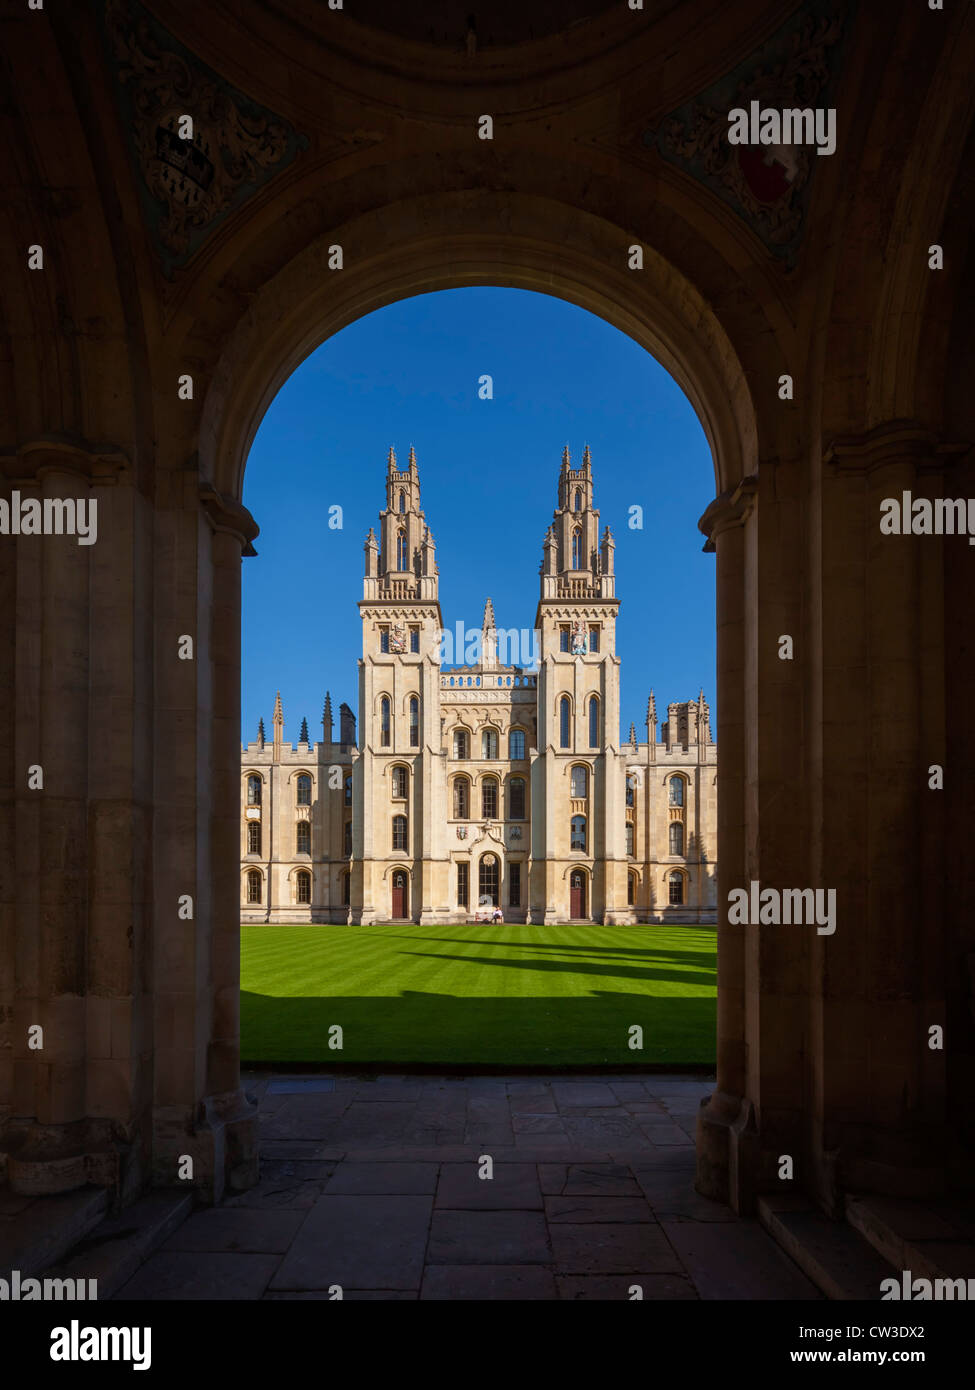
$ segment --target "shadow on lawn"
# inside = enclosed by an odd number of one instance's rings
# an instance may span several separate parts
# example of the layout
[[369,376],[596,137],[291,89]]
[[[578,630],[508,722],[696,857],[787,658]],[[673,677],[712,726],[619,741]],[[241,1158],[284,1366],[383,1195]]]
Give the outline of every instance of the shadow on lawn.
[[[645,1068],[649,1065],[714,1065],[716,1002],[713,997],[661,997],[640,993],[599,992],[583,997],[472,997],[408,991],[390,997],[277,997],[241,991],[241,1059],[249,1065],[263,1062],[323,1063],[330,1067],[417,1064],[445,1066]],[[643,1027],[643,1050],[629,1049],[631,1025]],[[329,1049],[329,1029],[341,1026],[343,1049]]]

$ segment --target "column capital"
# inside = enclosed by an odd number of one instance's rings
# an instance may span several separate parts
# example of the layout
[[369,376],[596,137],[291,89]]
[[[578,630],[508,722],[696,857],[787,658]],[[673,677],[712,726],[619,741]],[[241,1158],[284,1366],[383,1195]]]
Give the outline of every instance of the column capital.
[[899,419],[883,422],[860,434],[834,437],[824,450],[824,464],[846,472],[867,473],[894,462],[913,461],[919,471],[940,471],[956,462],[973,448],[971,444],[946,441],[937,431],[916,420]]
[[715,552],[715,538],[724,531],[744,524],[753,509],[758,489],[758,475],[751,474],[743,478],[735,487],[720,494],[711,502],[698,522],[698,528],[707,538],[703,551],[710,553]]
[[5,482],[17,485],[37,485],[48,472],[73,472],[93,483],[116,484],[123,473],[130,469],[130,459],[120,447],[112,443],[95,443],[68,435],[50,434],[20,444],[0,448],[0,468]]
[[234,498],[220,493],[206,479],[200,479],[200,500],[213,531],[231,534],[240,542],[243,556],[253,556],[257,553],[251,543],[259,533],[260,528],[247,508]]

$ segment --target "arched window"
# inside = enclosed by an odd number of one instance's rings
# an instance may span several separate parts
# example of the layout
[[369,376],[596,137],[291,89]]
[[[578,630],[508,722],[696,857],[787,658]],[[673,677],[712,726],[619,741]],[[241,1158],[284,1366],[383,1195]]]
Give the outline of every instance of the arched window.
[[672,822],[669,827],[669,853],[673,855],[682,855],[684,842],[684,826],[679,822]]
[[520,729],[512,729],[509,735],[509,758],[512,760],[523,760],[525,757],[525,752],[526,744],[524,731]]
[[397,851],[407,851],[408,817],[401,815],[393,816],[392,829],[392,850]]
[[586,817],[578,815],[571,818],[571,832],[570,849],[586,852]]
[[684,880],[681,874],[675,872],[670,875],[669,884],[669,901],[670,905],[683,905],[684,899]]
[[497,905],[499,901],[499,865],[497,857],[491,853],[482,856],[479,865],[479,898],[488,897],[493,905]]
[[569,698],[567,696],[563,696],[560,701],[559,709],[560,727],[560,746],[567,749],[570,745],[570,728],[571,710]]
[[247,805],[261,805],[262,787],[262,779],[256,775],[250,775],[247,780]]
[[581,495],[581,490],[576,489],[574,496],[574,511],[577,512],[581,511],[582,498]]
[[453,785],[453,815],[455,819],[465,819],[469,818],[470,792],[470,783],[466,777],[457,777]]
[[632,907],[635,903],[637,879],[635,874],[631,873],[628,875],[627,898],[627,904]]
[[408,562],[407,539],[405,529],[400,529],[397,533],[397,570],[404,571],[408,569]]
[[351,877],[350,873],[346,872],[341,875],[342,885],[342,904],[346,906],[350,905],[351,901]]
[[247,878],[247,903],[260,903],[262,899],[262,885],[261,874],[255,870],[248,873]]
[[673,776],[669,782],[669,804],[672,806],[684,806],[684,779],[679,776]]
[[311,876],[309,872],[301,871],[296,876],[296,901],[299,903],[311,903]]
[[412,697],[409,702],[409,717],[410,747],[419,747],[419,699],[416,697]]
[[300,854],[310,854],[311,850],[311,825],[309,821],[298,821],[296,828],[296,852]]
[[392,769],[392,797],[395,799],[405,799],[408,795],[408,771],[405,767],[397,766]]
[[468,731],[461,729],[455,731],[453,740],[454,746],[454,759],[466,760],[469,754]]
[[261,853],[261,827],[260,822],[250,821],[247,827],[247,853]]
[[571,769],[570,778],[570,795],[574,798],[582,798],[587,796],[588,790],[588,771],[586,767],[577,765]]
[[589,715],[589,745],[592,749],[600,747],[599,727],[599,699],[595,696],[590,697],[588,713]]
[[497,759],[498,755],[498,736],[497,731],[491,729],[483,731],[482,740],[482,757],[485,759]]
[[311,805],[311,792],[312,784],[311,777],[307,774],[301,774],[297,779],[296,785],[297,789],[297,805]]
[[521,820],[525,818],[526,802],[526,795],[525,782],[523,778],[517,777],[509,780],[509,815],[511,820]]
[[344,805],[351,807],[352,803],[353,787],[353,780],[351,776],[346,776],[344,780]]
[[381,700],[380,705],[381,746],[387,747],[390,746],[391,736],[390,711],[390,702],[389,698],[384,696]]
[[343,842],[343,855],[348,856],[352,855],[353,845],[353,831],[351,819],[344,823]]
[[482,819],[495,819],[498,815],[498,781],[492,777],[487,777],[482,784]]
[[633,807],[635,803],[635,790],[636,780],[635,776],[631,774],[626,777],[625,803],[627,807]]
[[626,854],[633,857],[634,851],[634,826],[632,822],[628,822],[625,827],[626,849]]
[[582,536],[581,529],[577,528],[573,531],[572,540],[572,558],[571,569],[578,570],[582,568],[581,559],[581,552]]
[[406,509],[405,500],[405,495],[403,490],[400,490],[398,498],[398,509],[400,514],[405,514]]

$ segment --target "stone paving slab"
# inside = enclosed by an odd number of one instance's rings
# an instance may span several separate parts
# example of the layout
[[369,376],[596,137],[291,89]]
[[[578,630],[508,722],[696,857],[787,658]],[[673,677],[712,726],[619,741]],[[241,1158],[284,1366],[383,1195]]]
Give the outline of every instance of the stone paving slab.
[[310,1211],[273,1278],[272,1291],[327,1289],[332,1285],[377,1289],[418,1289],[422,1274],[424,1250],[432,1206],[432,1197],[419,1195],[384,1196],[324,1195]]
[[544,1208],[548,1222],[571,1223],[593,1222],[598,1223],[652,1223],[656,1219],[648,1202],[642,1198],[619,1196],[551,1196],[545,1198]]
[[261,1298],[280,1260],[279,1255],[267,1254],[220,1253],[162,1251],[153,1255],[115,1296],[115,1300],[257,1300]]
[[373,1162],[345,1161],[337,1166],[325,1189],[327,1194],[368,1195],[403,1195],[416,1194],[431,1195],[436,1191],[439,1168],[437,1163]]
[[306,1216],[304,1211],[275,1210],[269,1211],[222,1206],[195,1212],[185,1221],[163,1245],[162,1252],[181,1251],[267,1253],[285,1253]]
[[493,1178],[483,1179],[478,1176],[478,1164],[442,1164],[435,1205],[437,1209],[470,1210],[542,1210],[543,1206],[536,1165],[529,1163],[506,1163],[493,1165]]
[[555,1272],[559,1274],[629,1273],[684,1274],[684,1266],[663,1230],[657,1224],[553,1223],[550,1227]]
[[724,1223],[681,1222],[664,1220],[661,1225],[680,1257],[702,1299],[740,1300],[744,1299],[767,1300],[822,1299],[817,1289],[760,1226],[755,1220]]
[[555,1279],[550,1271],[536,1265],[429,1265],[425,1273],[420,1296],[423,1300],[546,1300],[555,1301],[558,1297]]
[[526,1211],[452,1211],[436,1210],[433,1217],[427,1253],[428,1264],[550,1264],[552,1258],[545,1219],[542,1213]]
[[638,1287],[643,1300],[697,1300],[698,1296],[689,1277],[641,1272],[627,1275],[561,1275],[556,1277],[559,1299],[568,1300],[635,1301],[634,1289]]
[[[694,1130],[700,1098],[713,1090],[713,1079],[641,1074],[605,1076],[441,1077],[416,1075],[250,1078],[245,1083],[258,1101],[263,1138],[260,1182],[217,1208],[196,1211],[118,1294],[120,1298],[223,1298],[328,1301],[336,1284],[346,1300],[626,1300],[699,1298],[816,1298],[818,1293],[760,1226],[695,1193]],[[485,1154],[493,1159],[493,1177],[479,1178]]]

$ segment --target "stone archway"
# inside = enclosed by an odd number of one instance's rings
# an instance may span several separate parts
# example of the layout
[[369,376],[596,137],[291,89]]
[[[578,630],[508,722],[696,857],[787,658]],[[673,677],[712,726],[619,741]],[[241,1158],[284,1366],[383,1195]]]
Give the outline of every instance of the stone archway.
[[[187,0],[117,0],[146,23],[106,29],[85,6],[20,14],[7,28],[11,81],[3,155],[13,244],[46,249],[44,279],[13,255],[0,265],[0,297],[10,329],[1,372],[4,483],[41,497],[97,496],[102,547],[17,544],[0,548],[1,644],[18,696],[2,725],[6,851],[0,991],[0,1118],[10,1181],[22,1190],[63,1190],[95,1179],[131,1197],[149,1182],[172,1186],[181,1155],[194,1158],[194,1181],[210,1198],[254,1175],[254,1119],[240,1088],[238,884],[239,710],[240,563],[257,531],[240,500],[247,449],[267,403],[292,368],[329,333],[397,297],[463,284],[504,284],[554,293],[603,316],[656,355],[693,402],[713,450],[717,495],[700,523],[717,556],[720,778],[718,901],[752,881],[814,886],[833,874],[847,915],[832,940],[720,924],[717,1089],[701,1117],[698,1184],[744,1210],[774,1181],[776,1155],[795,1154],[798,1185],[836,1212],[847,1187],[911,1194],[944,1187],[971,1130],[975,1040],[965,982],[975,884],[965,839],[974,794],[957,775],[933,804],[922,769],[967,765],[973,656],[965,631],[966,558],[935,537],[926,551],[876,547],[876,499],[903,488],[975,496],[970,378],[971,190],[960,175],[971,149],[975,23],[970,5],[929,25],[920,7],[882,21],[864,4],[834,33],[813,2],[678,6],[636,21],[624,10],[475,59],[359,26],[323,32],[276,2],[254,8],[251,24]],[[746,84],[794,49],[807,40],[844,121],[836,156],[805,168],[784,232],[740,183],[711,171],[691,129],[732,71]],[[165,114],[158,86],[133,105],[142,67],[125,45],[183,73],[180,101],[223,114],[210,136],[241,176],[216,188],[197,223],[159,191],[153,130]],[[237,116],[246,108],[269,133],[262,167]],[[494,110],[495,142],[477,143],[476,116]],[[927,1047],[927,1028],[949,1024],[949,1052]],[[945,245],[944,271],[927,273],[928,249]],[[797,659],[778,660],[779,635],[793,635]],[[28,788],[25,769],[41,764],[46,792]],[[45,1026],[44,1052],[26,1047],[34,1023]]]

